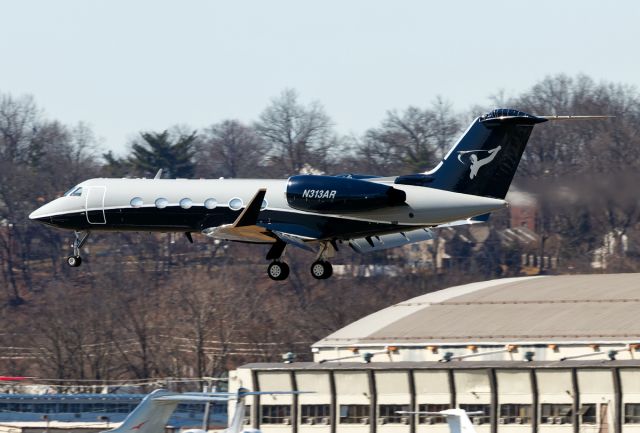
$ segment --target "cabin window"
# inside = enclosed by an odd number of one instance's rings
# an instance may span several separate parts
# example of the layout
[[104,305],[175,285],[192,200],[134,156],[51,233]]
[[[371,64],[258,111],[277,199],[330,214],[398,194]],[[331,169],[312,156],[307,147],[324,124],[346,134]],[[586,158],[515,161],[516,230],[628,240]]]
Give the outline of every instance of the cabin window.
[[167,207],[169,203],[167,199],[165,198],[159,198],[155,200],[155,206],[160,209],[163,209]]
[[204,204],[205,208],[209,209],[213,209],[216,208],[217,204],[217,200],[213,198],[209,198],[205,200]]
[[261,205],[260,209],[263,210],[267,208],[268,204],[267,200],[265,199],[264,199],[261,204]]
[[179,201],[180,206],[184,209],[188,209],[192,207],[193,203],[193,201],[189,198],[184,198]]
[[140,197],[133,197],[135,198],[131,199],[130,204],[133,208],[139,208],[143,206],[143,199]]
[[243,201],[239,198],[235,197],[237,198],[232,198],[229,202],[229,208],[233,210],[237,210],[241,209],[243,205]]

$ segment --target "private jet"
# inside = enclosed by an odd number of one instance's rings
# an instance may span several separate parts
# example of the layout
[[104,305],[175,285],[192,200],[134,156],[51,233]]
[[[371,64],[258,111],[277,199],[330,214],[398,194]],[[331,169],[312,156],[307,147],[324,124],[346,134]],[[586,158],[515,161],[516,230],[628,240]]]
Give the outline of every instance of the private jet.
[[191,243],[193,233],[201,233],[213,239],[271,245],[266,257],[269,262],[267,273],[272,280],[285,280],[289,273],[289,267],[282,257],[286,247],[290,245],[314,252],[316,257],[309,270],[315,279],[328,279],[334,271],[329,261],[340,248],[347,246],[360,253],[382,250],[431,239],[434,228],[487,221],[490,212],[507,207],[506,195],[534,125],[552,119],[605,117],[601,116],[535,116],[512,109],[497,109],[475,119],[457,142],[433,170],[422,173],[389,177],[352,174],[334,175],[295,175],[285,179],[161,179],[161,170],[154,179],[110,178],[89,179],[71,188],[68,192],[31,213],[30,219],[55,227],[74,231],[73,253],[66,260],[73,268],[81,265],[81,249],[92,231],[129,231],[182,232]]

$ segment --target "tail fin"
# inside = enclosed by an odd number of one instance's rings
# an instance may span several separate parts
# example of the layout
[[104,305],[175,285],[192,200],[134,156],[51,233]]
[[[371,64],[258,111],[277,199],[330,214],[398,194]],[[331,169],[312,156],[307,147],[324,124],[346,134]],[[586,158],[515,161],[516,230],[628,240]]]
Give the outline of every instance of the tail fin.
[[441,414],[445,415],[451,433],[477,433],[466,411],[462,409],[449,409],[447,410],[441,411]]
[[542,117],[538,117],[512,109],[496,109],[483,116],[476,118],[458,142],[447,154],[433,171],[418,175],[400,176],[395,183],[416,184],[455,192],[504,199],[509,188],[534,125],[549,120]]
[[245,402],[243,397],[240,397],[240,392],[235,407],[235,411],[230,423],[228,424],[228,428],[224,430],[224,433],[238,433],[242,432],[244,424],[245,406]]
[[136,408],[128,415],[120,426],[107,432],[112,433],[163,433],[166,425],[169,419],[179,403],[179,401],[163,400],[157,400],[158,397],[173,395],[175,394],[165,390],[155,390],[144,398]]

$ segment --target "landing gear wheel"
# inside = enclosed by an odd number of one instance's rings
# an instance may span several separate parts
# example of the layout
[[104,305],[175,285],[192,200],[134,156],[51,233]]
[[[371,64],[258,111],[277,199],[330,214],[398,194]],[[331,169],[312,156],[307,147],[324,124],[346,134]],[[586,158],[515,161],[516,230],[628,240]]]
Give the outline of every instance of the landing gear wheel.
[[85,244],[91,233],[90,231],[83,232],[79,231],[74,231],[75,238],[71,246],[73,249],[73,254],[66,259],[67,264],[71,267],[79,267],[82,262],[80,255],[80,251],[84,244]]
[[82,261],[81,257],[79,256],[70,256],[68,257],[67,258],[67,264],[71,267],[78,267],[81,265]]
[[332,276],[333,270],[332,265],[328,262],[319,260],[314,262],[311,266],[310,270],[313,277],[317,279],[327,279]]
[[283,262],[275,261],[268,265],[268,276],[273,280],[279,281],[284,280],[288,277],[289,273],[289,266]]

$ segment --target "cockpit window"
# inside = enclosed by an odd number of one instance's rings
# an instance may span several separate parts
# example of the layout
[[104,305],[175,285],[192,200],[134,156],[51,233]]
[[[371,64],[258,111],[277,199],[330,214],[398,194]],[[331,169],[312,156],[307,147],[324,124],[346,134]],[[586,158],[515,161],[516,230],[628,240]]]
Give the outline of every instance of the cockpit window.
[[64,196],[81,196],[82,194],[82,187],[74,187],[65,193]]

